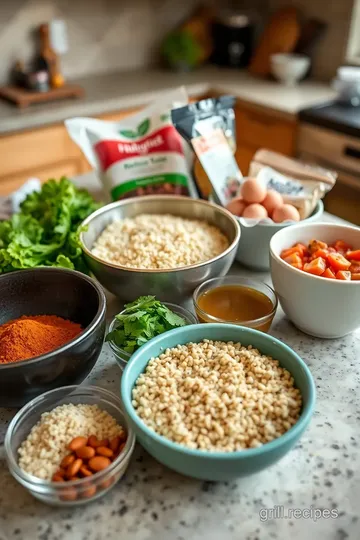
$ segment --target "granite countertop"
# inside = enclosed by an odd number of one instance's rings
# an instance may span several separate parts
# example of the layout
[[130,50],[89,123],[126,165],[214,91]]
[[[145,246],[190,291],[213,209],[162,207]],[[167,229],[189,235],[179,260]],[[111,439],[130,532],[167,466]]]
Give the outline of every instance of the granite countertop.
[[[360,330],[339,340],[321,340],[303,334],[290,323],[279,307],[270,333],[284,341],[302,357],[312,371],[317,386],[317,404],[310,426],[294,449],[274,466],[253,476],[229,482],[205,482],[184,477],[160,465],[141,448],[137,446],[126,475],[106,496],[94,503],[73,510],[51,508],[32,498],[25,489],[12,478],[0,453],[0,540],[100,540],[121,538],[135,540],[273,540],[306,540],[314,538],[321,540],[358,540],[360,536],[360,466],[359,437],[360,403],[359,395],[360,365],[358,361],[360,349]],[[109,345],[105,344],[99,360],[86,381],[119,393],[120,370],[113,357]],[[286,515],[290,509],[334,509],[338,518],[306,519],[265,519],[269,510],[278,505]],[[0,444],[3,440],[7,425],[16,411],[0,408]],[[254,273],[235,264],[230,272],[271,282],[269,273]],[[121,309],[120,301],[109,295],[108,321]],[[93,175],[82,177],[81,184],[96,186]],[[342,222],[337,218],[324,214],[325,221]]]
[[252,77],[247,72],[213,67],[202,68],[191,73],[178,73],[158,70],[122,72],[89,77],[71,81],[82,86],[86,93],[85,98],[35,105],[22,110],[5,101],[0,100],[0,134],[4,134],[61,122],[65,119],[76,116],[93,116],[143,105],[149,103],[170,89],[184,85],[191,97],[199,96],[211,90],[234,95],[240,99],[276,110],[289,115],[296,115],[301,109],[332,100],[335,94],[328,84],[310,81],[303,82],[297,87],[287,87],[274,81],[268,81]]

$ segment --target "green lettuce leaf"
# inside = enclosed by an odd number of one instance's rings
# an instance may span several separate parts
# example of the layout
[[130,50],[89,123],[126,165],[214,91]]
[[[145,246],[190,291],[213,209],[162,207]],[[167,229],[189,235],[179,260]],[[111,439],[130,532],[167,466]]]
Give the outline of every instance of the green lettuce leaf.
[[39,266],[50,266],[70,268],[89,273],[83,256],[79,238],[80,230],[80,225],[85,218],[99,207],[86,190],[77,189],[69,179],[62,177],[60,181],[50,180],[43,185],[40,191],[29,194],[21,205],[19,213],[13,215],[9,220],[0,222],[0,274],[23,268],[31,268]]

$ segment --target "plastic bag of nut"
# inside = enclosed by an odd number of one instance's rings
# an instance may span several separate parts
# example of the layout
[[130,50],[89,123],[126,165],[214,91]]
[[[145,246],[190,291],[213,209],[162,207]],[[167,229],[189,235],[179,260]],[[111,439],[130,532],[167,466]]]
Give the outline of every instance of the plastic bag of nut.
[[181,88],[165,94],[157,101],[137,114],[128,116],[118,122],[106,121],[90,118],[76,118],[64,121],[70,136],[81,149],[92,166],[98,172],[106,190],[110,193],[112,199],[117,200],[137,196],[156,194],[166,194],[183,195],[198,198],[196,187],[189,173],[192,157],[189,147],[172,124],[170,112],[172,108],[185,105],[188,101],[185,89]]

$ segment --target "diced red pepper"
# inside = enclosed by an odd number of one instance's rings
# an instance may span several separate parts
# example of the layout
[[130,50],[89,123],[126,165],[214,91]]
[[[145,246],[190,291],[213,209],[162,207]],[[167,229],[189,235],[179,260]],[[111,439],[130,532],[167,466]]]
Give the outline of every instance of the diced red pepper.
[[342,240],[337,240],[333,245],[335,249],[339,252],[341,252],[345,253],[350,250],[352,250],[352,246],[346,242]]
[[351,262],[351,266],[349,267],[349,271],[352,273],[360,273],[360,262],[354,261],[349,261]]
[[313,259],[319,257],[321,257],[325,259],[326,260],[329,253],[328,249],[318,249],[317,251],[313,253],[312,257]]
[[304,271],[318,276],[322,275],[326,269],[326,262],[323,258],[319,257],[308,263],[304,264],[304,268],[303,266]]
[[360,272],[358,273],[352,273],[351,276],[351,280],[359,280],[360,282]]
[[304,252],[304,247],[306,251],[306,247],[300,244],[296,244],[296,245],[281,252],[281,258],[284,259],[289,256],[295,253],[297,253],[301,256],[302,256]]
[[332,270],[329,268],[328,267],[322,275],[322,277],[333,279],[337,278],[336,277]]
[[307,250],[307,246],[301,243],[296,243],[298,244],[295,244],[294,248],[297,248],[298,252],[303,255],[304,254],[305,254]]
[[301,265],[302,268],[302,260],[299,254],[298,253],[294,253],[284,258],[285,263],[286,262],[292,265]]
[[314,239],[309,242],[308,249],[309,250],[311,254],[315,252],[319,249],[327,249],[328,247],[328,245],[324,242],[317,240]]
[[349,251],[346,254],[346,258],[349,260],[360,261],[360,248],[359,250]]
[[344,270],[348,270],[351,264],[344,256],[339,253],[330,253],[328,256],[328,261],[331,266],[335,271]]
[[351,272],[344,270],[339,270],[336,274],[336,279],[341,280],[346,280],[350,281],[351,279]]

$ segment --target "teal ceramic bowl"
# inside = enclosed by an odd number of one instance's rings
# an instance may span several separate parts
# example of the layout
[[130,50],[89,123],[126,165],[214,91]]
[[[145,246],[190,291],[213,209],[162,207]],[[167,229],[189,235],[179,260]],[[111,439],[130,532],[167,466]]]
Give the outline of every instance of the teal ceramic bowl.
[[[141,445],[157,460],[171,469],[188,476],[211,481],[223,481],[256,473],[276,462],[291,450],[309,424],[315,406],[315,386],[311,373],[302,359],[288,346],[271,336],[256,330],[229,324],[208,323],[188,326],[170,331],[154,338],[138,350],[124,370],[121,382],[121,396],[125,414]],[[136,414],[131,402],[131,392],[138,377],[144,370],[149,360],[159,355],[167,348],[190,342],[198,342],[205,339],[240,342],[244,345],[253,345],[261,352],[274,358],[293,375],[296,385],[301,392],[303,401],[302,413],[297,423],[287,432],[277,439],[257,448],[228,453],[222,452],[209,452],[190,449],[169,440],[149,429]]]

